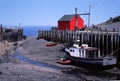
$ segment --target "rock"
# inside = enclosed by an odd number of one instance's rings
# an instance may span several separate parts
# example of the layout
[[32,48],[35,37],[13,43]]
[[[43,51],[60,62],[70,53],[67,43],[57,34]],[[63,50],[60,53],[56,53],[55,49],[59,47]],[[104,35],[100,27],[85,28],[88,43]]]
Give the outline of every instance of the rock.
[[6,41],[2,42],[0,42],[0,56],[2,56],[7,53],[9,52],[10,54],[10,50],[12,46],[13,45],[9,45],[11,44]]
[[0,76],[2,74],[1,70],[0,72]]

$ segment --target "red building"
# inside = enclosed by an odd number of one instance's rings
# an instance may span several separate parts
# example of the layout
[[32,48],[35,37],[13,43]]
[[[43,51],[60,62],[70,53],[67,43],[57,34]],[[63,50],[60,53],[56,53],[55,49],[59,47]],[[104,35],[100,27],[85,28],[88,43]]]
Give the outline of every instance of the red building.
[[[73,15],[64,15],[63,17],[58,20],[58,30],[66,30],[67,29],[71,31],[75,29],[76,24],[77,24],[78,29],[84,28],[84,23],[83,19],[79,16],[75,17],[77,16]],[[77,17],[77,23],[76,23],[76,19]]]

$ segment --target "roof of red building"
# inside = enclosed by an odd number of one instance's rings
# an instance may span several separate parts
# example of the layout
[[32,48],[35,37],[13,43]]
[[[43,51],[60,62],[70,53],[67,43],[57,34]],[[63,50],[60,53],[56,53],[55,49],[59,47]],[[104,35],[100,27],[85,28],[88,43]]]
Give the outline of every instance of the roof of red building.
[[58,20],[59,21],[69,21],[76,15],[64,15],[63,17]]

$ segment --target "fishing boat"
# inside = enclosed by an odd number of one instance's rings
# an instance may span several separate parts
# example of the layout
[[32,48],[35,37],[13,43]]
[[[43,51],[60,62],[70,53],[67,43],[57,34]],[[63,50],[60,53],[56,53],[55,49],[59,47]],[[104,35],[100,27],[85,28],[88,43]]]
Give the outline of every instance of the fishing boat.
[[100,55],[100,49],[98,48],[93,47],[89,47],[87,44],[82,44],[80,47],[79,45],[75,43],[75,44],[72,45],[74,46],[67,48],[65,48],[66,53],[67,51],[66,59],[71,61],[72,63],[73,64],[79,66],[83,66],[81,67],[93,69],[95,70],[96,69],[109,69],[113,68],[116,64],[117,61],[115,57],[111,55],[104,56]]

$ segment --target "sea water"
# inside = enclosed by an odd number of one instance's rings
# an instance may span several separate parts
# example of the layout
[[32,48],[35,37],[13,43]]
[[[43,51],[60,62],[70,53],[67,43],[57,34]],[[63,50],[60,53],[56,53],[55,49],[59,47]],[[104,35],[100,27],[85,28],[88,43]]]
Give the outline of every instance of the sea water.
[[23,35],[28,36],[37,36],[38,35],[38,31],[41,30],[50,30],[51,28],[51,26],[24,26],[22,27],[23,29]]

